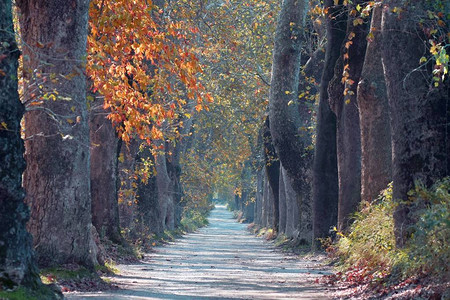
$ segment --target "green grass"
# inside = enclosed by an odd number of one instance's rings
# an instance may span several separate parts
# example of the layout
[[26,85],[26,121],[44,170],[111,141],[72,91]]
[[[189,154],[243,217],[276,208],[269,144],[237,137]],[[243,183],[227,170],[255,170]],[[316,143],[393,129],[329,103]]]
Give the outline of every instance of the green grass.
[[22,287],[21,287],[17,289],[17,290],[9,292],[5,291],[0,291],[0,299],[17,300],[38,300],[37,296],[33,295],[33,293]]
[[57,282],[61,280],[73,280],[85,278],[94,278],[98,277],[96,273],[94,273],[86,268],[80,266],[78,269],[72,270],[67,269],[60,267],[55,267],[51,268],[41,269],[40,275],[41,279],[44,284],[49,284]]

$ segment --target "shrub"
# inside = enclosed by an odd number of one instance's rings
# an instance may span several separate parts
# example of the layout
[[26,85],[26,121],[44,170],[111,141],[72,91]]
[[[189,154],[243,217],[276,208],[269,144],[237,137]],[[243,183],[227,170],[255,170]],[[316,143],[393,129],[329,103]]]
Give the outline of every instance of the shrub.
[[410,194],[410,201],[412,201],[412,217],[414,221],[414,225],[410,228],[412,234],[406,248],[407,257],[398,261],[397,269],[403,269],[404,276],[420,273],[442,278],[449,275],[450,257],[450,248],[449,244],[450,238],[450,178],[445,178],[434,185],[431,189],[427,189],[421,184],[417,184],[414,190]]
[[395,205],[392,199],[392,183],[388,188],[382,192],[378,199],[371,203],[361,202],[359,211],[353,215],[354,221],[350,227],[348,236],[338,232],[339,237],[336,246],[335,252],[340,259],[343,267],[347,268],[354,265],[361,266],[367,266],[376,271],[383,271],[387,268],[392,265],[393,254],[395,246],[393,213]]
[[400,280],[410,277],[430,276],[448,281],[450,261],[450,248],[448,242],[450,238],[450,178],[446,178],[435,183],[433,187],[428,189],[418,182],[410,193],[407,201],[411,212],[412,224],[408,230],[411,234],[405,248],[401,249],[395,247],[393,214],[397,203],[392,198],[392,183],[381,194],[376,201],[369,203],[365,202],[361,203],[359,211],[354,214],[354,222],[350,227],[348,234],[337,232],[338,240],[330,247],[329,252],[338,260],[340,268],[347,270],[351,270],[356,268],[365,270],[365,275],[373,279],[379,279],[389,275],[391,280]]

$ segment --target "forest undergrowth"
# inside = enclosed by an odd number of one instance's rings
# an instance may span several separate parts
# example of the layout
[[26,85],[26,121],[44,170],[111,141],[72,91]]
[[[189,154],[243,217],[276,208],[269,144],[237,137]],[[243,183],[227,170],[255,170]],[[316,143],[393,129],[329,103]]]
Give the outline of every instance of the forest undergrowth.
[[427,189],[421,184],[417,182],[415,189],[409,193],[408,205],[414,213],[412,217],[416,221],[407,229],[409,238],[408,242],[404,248],[398,248],[395,244],[393,216],[397,202],[393,201],[392,192],[392,182],[373,203],[361,202],[358,212],[353,215],[354,220],[347,233],[338,232],[335,227],[336,238],[333,243],[330,238],[321,240],[336,270],[335,274],[324,277],[322,281],[327,284],[340,286],[342,291],[340,296],[353,296],[404,299],[421,297],[427,299],[446,299],[450,297],[449,291],[450,267],[450,250],[448,242],[450,238],[450,178],[446,178],[436,183],[432,188]]

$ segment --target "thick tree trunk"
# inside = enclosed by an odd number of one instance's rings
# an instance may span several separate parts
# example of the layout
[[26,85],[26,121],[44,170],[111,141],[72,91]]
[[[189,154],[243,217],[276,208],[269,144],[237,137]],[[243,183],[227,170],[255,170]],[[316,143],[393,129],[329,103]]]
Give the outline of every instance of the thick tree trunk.
[[24,285],[35,288],[40,282],[39,276],[33,255],[31,235],[26,230],[26,223],[29,218],[29,209],[24,202],[25,193],[22,187],[22,173],[25,168],[25,161],[23,157],[24,147],[20,132],[20,124],[24,111],[23,106],[19,100],[17,78],[18,59],[20,55],[15,39],[11,4],[11,0],[0,0],[0,41],[5,44],[0,46],[0,68],[5,74],[0,76],[0,133],[0,267],[0,290],[11,289],[18,285]]
[[283,165],[295,191],[299,195],[295,197],[300,201],[299,205],[304,212],[303,219],[298,221],[303,222],[301,235],[306,239],[311,235],[311,224],[310,171],[313,151],[308,150],[312,142],[311,133],[307,130],[311,125],[310,107],[307,102],[303,100],[299,102],[298,97],[300,67],[301,63],[301,44],[305,28],[306,1],[294,1],[288,0],[283,2],[276,31],[269,102],[270,129],[274,146],[280,160]]
[[[357,100],[357,84],[360,78],[365,56],[367,31],[368,27],[366,23],[354,25],[353,21],[357,18],[349,16],[347,24],[347,34],[345,44],[341,49],[341,55],[336,65],[334,73],[334,78],[330,81],[328,89],[329,100],[330,106],[336,115],[337,125],[337,148],[338,170],[339,193],[338,208],[338,230],[345,231],[348,227],[350,223],[349,218],[350,214],[356,211],[361,199],[361,145],[359,119],[359,112]],[[359,4],[357,0],[353,5]]]
[[382,6],[377,6],[373,8],[372,15],[371,28],[372,38],[368,41],[363,68],[357,90],[357,98],[359,110],[359,115],[361,135],[361,200],[370,202],[376,199],[380,192],[387,187],[388,183],[392,180],[392,168],[391,170],[392,159],[390,125],[388,101],[381,59],[381,51],[382,45],[380,29],[381,28]]
[[[160,200],[157,181],[156,173],[155,169],[152,169],[153,175],[148,178],[147,182],[140,181],[137,185],[137,199],[139,211],[137,212],[138,216],[138,225],[143,226],[143,232],[152,232],[158,234],[164,232],[164,227],[161,220],[162,216],[159,198]],[[136,167],[139,168],[139,164],[144,160],[148,160],[150,159],[156,169],[156,162],[150,150],[146,148],[136,157],[137,161]]]
[[[449,175],[449,92],[449,81],[448,77],[436,87],[433,86],[432,62],[419,68],[420,58],[427,53],[426,44],[427,37],[419,34],[422,30],[417,21],[427,16],[427,10],[432,10],[431,3],[424,2],[416,2],[414,8],[410,7],[406,8],[402,7],[404,1],[396,0],[385,1],[382,20],[382,57],[391,117],[393,161],[392,165],[393,177],[393,198],[399,202],[394,215],[396,242],[398,247],[403,247],[410,234],[410,226],[413,222],[411,215],[411,203],[406,201],[408,197],[408,193],[414,186],[415,181],[419,181],[428,187],[436,180]],[[396,12],[393,11],[395,7],[402,9]]]
[[[79,0],[68,2],[57,0],[20,0],[16,2],[21,10],[20,20],[23,39],[27,46],[24,50],[25,101],[30,102],[34,101],[37,105],[27,107],[25,118],[26,153],[27,167],[23,180],[27,195],[26,199],[31,207],[31,218],[28,226],[34,238],[34,243],[39,263],[43,265],[74,263],[90,266],[97,264],[95,244],[92,237],[91,199],[90,194],[89,139],[88,117],[86,99],[86,78],[84,74],[84,59],[86,55],[86,46],[89,0]],[[35,89],[40,86],[44,88]]]
[[139,144],[137,140],[133,139],[128,144],[124,143],[120,143],[120,152],[119,157],[121,158],[118,165],[119,187],[119,213],[120,227],[124,229],[129,230],[133,227],[133,223],[137,215],[136,209],[137,205],[136,201],[137,183],[134,177],[135,167],[138,160],[137,158],[139,149]]
[[101,238],[106,238],[116,243],[122,244],[123,240],[120,232],[119,219],[118,194],[118,157],[120,150],[120,144],[114,128],[111,123],[106,117],[108,112],[104,110],[102,106],[95,102],[90,112],[89,119],[91,150],[90,160],[91,172],[92,221],[94,225],[99,233]]
[[289,238],[296,239],[299,237],[300,215],[300,209],[299,205],[300,201],[297,199],[298,195],[294,190],[292,186],[292,181],[287,174],[286,170],[281,166],[281,172],[280,177],[283,177],[284,188],[286,200],[286,224],[285,235]]
[[174,203],[172,195],[171,182],[170,178],[167,171],[165,146],[156,157],[155,165],[156,173],[156,179],[158,194],[158,199],[160,211],[159,221],[161,222],[161,226],[163,230],[168,229],[173,231],[175,223],[174,220]]
[[345,37],[346,21],[343,5],[333,6],[333,0],[325,0],[325,7],[329,9],[326,17],[327,37],[327,42],[325,59],[322,77],[320,87],[320,97],[317,115],[317,124],[315,150],[313,169],[313,209],[313,245],[315,246],[317,238],[326,237],[329,233],[330,227],[336,224],[337,220],[338,194],[337,160],[336,147],[336,118],[329,105],[328,98],[328,85],[334,74],[334,67],[339,56],[342,43]]
[[263,138],[265,158],[265,163],[266,177],[268,181],[270,187],[269,191],[273,194],[269,196],[271,208],[270,209],[272,213],[273,219],[273,223],[269,223],[268,227],[269,226],[277,231],[278,231],[279,219],[279,178],[280,162],[275,151],[272,141],[269,118],[266,118],[264,127]]

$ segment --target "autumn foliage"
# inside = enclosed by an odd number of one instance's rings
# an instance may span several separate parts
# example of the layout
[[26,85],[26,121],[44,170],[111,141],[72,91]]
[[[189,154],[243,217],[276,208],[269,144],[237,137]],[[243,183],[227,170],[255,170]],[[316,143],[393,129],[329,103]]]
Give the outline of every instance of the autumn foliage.
[[[198,112],[202,109],[204,100],[212,101],[211,95],[207,94],[197,77],[202,71],[199,59],[192,50],[190,43],[186,38],[186,24],[182,21],[168,21],[162,8],[158,8],[148,1],[123,0],[117,1],[98,1],[91,1],[90,12],[90,33],[88,40],[87,72],[92,81],[93,91],[98,92],[104,97],[104,107],[110,110],[109,118],[117,128],[120,138],[128,143],[135,133],[139,138],[148,142],[163,137],[161,125],[166,121],[171,120],[186,107],[187,101],[195,101]],[[192,33],[197,29],[190,27]]]

